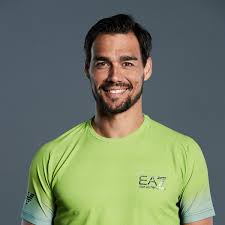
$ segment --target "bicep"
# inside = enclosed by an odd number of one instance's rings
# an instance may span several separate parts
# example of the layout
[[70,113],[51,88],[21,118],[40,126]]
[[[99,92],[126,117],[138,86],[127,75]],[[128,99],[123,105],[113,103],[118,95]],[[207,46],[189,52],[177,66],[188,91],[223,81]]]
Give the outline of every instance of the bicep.
[[209,218],[208,218],[194,222],[190,223],[186,223],[183,225],[213,225],[213,218],[211,217]]

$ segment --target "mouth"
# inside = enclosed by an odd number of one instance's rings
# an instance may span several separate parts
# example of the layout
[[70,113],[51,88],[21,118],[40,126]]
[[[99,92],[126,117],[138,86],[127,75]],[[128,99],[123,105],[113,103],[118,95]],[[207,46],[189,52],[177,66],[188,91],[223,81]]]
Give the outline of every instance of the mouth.
[[103,88],[104,93],[105,91],[106,96],[107,96],[111,98],[119,97],[126,93],[129,89],[130,88],[123,88],[125,87],[121,88],[117,87],[118,88],[113,87],[115,88]]

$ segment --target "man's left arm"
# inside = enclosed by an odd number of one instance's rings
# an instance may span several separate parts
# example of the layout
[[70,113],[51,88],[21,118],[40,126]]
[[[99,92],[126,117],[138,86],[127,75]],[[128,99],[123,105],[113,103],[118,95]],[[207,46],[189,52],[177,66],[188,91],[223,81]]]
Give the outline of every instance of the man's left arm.
[[181,224],[192,225],[212,225],[212,217],[215,216],[214,208],[212,203],[209,184],[208,176],[208,172],[206,162],[202,151],[200,147],[196,141],[190,137],[187,137],[186,147],[185,148],[186,152],[185,167],[185,173],[184,175],[182,192],[181,192],[179,205],[180,207]]
[[208,218],[198,221],[190,223],[186,223],[182,225],[213,225],[213,218],[211,217],[209,218]]

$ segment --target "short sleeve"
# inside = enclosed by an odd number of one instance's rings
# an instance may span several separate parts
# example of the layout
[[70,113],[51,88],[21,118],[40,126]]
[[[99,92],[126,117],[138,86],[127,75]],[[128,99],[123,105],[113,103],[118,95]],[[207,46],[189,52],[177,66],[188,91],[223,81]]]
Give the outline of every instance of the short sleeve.
[[21,218],[27,221],[36,225],[51,225],[53,217],[54,211],[54,200],[51,185],[51,175],[49,167],[49,154],[44,144],[35,154],[30,165],[28,179],[27,195],[24,201],[21,214]]
[[180,207],[181,219],[182,223],[189,223],[200,220],[210,217],[215,216],[215,213],[211,197],[210,190],[209,182],[208,173],[206,162],[202,151],[200,147],[196,141],[190,137],[186,137],[188,138],[188,143],[186,146],[186,167],[185,176],[183,181],[183,185],[180,202]]

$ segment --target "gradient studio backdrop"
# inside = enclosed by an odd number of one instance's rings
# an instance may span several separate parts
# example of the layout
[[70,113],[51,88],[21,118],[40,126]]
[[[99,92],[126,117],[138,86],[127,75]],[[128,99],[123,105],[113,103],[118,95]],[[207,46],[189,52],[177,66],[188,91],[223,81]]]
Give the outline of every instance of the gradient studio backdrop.
[[98,19],[118,13],[130,13],[151,32],[153,39],[153,75],[145,84],[143,98],[143,111],[154,119],[176,130],[192,136],[202,147],[208,166],[212,197],[217,215],[214,220],[214,225],[221,225],[225,220],[224,186],[225,182],[224,175],[225,168],[224,164],[225,114],[225,93],[224,89],[225,81],[225,2],[217,0],[182,1],[178,0],[164,1],[121,1],[117,0],[111,1],[74,1],[70,0],[58,1],[32,1],[0,0],[0,86],[1,114],[0,118],[1,152],[0,164],[1,182],[0,189],[1,209],[1,224],[20,224],[20,212],[26,193],[28,169],[33,155],[40,145],[56,137],[77,124],[93,115],[94,111],[94,100],[92,96],[89,83],[83,72],[84,56],[83,49],[83,43],[86,32]]

